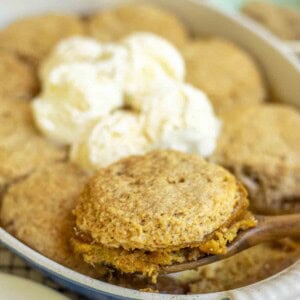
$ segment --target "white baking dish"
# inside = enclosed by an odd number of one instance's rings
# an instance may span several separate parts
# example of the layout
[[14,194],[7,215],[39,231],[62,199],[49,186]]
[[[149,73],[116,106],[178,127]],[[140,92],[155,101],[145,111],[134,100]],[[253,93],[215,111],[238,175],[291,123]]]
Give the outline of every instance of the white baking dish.
[[[287,47],[260,26],[253,23],[249,20],[238,15],[229,15],[204,1],[190,0],[155,0],[147,2],[155,3],[168,8],[180,15],[195,33],[224,36],[234,41],[242,46],[255,56],[264,71],[271,88],[283,101],[294,104],[300,107],[300,63]],[[214,300],[229,300],[233,299],[244,300],[251,300],[280,299],[289,300],[300,299],[300,261],[286,270],[268,279],[247,287],[225,292],[201,295],[168,295],[141,292],[123,288],[92,279],[68,269],[44,257],[17,240],[9,234],[0,228],[0,241],[14,252],[25,259],[30,264],[42,270],[50,277],[73,290],[95,299],[147,299],[176,300],[183,299]],[[85,13],[122,3],[125,1],[111,0],[29,0],[25,1],[13,0],[1,0],[0,11],[0,27],[18,18],[29,15],[52,11],[77,12]]]

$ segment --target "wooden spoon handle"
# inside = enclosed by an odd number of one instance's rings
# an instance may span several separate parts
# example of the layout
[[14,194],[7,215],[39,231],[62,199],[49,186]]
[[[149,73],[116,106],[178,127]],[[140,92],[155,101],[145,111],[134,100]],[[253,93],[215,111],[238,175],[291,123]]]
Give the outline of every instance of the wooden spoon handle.
[[300,214],[289,214],[291,215],[271,216],[264,216],[256,215],[255,217],[258,222],[256,227],[239,233],[237,237],[228,247],[226,255],[209,255],[199,259],[200,260],[167,266],[162,266],[160,270],[161,274],[173,273],[195,268],[212,263],[219,260],[222,260],[233,255],[251,247],[261,243],[286,237],[300,237]]
[[300,214],[287,214],[289,215],[271,216],[255,216],[259,224],[255,227],[259,229],[259,231],[256,236],[257,240],[262,239],[263,241],[272,240],[279,238],[288,237],[300,237]]
[[232,255],[246,249],[261,243],[269,241],[272,241],[286,237],[300,237],[300,214],[288,214],[290,215],[270,216],[266,216],[256,215],[255,217],[258,222],[256,227],[253,228],[240,233],[238,236],[228,248],[228,256]]

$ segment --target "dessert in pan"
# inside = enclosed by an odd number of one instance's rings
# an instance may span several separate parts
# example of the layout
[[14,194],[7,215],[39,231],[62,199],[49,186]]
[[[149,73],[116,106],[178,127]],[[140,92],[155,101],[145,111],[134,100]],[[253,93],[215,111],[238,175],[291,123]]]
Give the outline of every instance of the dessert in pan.
[[183,272],[176,281],[158,276],[159,267],[194,260],[212,254],[225,254],[229,244],[236,239],[239,233],[257,225],[252,213],[293,213],[299,211],[300,161],[300,137],[296,129],[300,124],[300,113],[293,107],[268,101],[270,97],[260,69],[252,56],[232,42],[219,37],[194,37],[180,20],[170,12],[152,6],[134,5],[99,12],[86,18],[55,14],[36,16],[17,21],[0,31],[0,146],[1,226],[23,242],[44,255],[83,274],[125,286],[142,289],[186,293],[212,292],[242,286],[270,276],[297,260],[300,254],[297,242],[289,239],[257,246],[226,260],[191,271]]

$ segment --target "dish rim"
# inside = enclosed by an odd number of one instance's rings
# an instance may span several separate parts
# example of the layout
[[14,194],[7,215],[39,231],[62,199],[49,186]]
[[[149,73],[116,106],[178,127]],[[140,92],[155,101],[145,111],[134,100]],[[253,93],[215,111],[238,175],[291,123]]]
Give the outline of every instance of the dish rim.
[[[2,228],[0,228],[0,242],[20,257],[41,270],[48,272],[52,275],[80,286],[96,293],[103,292],[111,296],[125,297],[131,299],[160,300],[213,300],[217,299],[224,300],[231,296],[235,297],[238,296],[240,300],[243,295],[250,295],[255,292],[255,293],[260,292],[265,295],[272,291],[276,285],[283,280],[286,282],[295,282],[295,277],[300,278],[300,261],[296,262],[284,270],[274,275],[263,280],[241,288],[221,292],[200,294],[186,295],[167,294],[143,292],[137,290],[125,288],[98,280],[79,273],[68,268],[44,256],[20,241],[7,232]],[[295,291],[300,292],[300,287],[296,286]],[[260,298],[252,298],[256,300]]]

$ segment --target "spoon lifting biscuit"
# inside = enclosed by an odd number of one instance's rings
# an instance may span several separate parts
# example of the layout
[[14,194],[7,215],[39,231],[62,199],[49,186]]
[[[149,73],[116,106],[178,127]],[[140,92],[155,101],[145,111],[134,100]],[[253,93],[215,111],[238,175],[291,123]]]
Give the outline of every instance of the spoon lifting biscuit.
[[81,254],[86,262],[95,266],[107,265],[126,273],[141,273],[150,277],[155,281],[161,266],[187,262],[196,260],[208,254],[225,254],[227,243],[235,239],[237,232],[255,226],[256,222],[253,217],[247,210],[248,203],[247,192],[234,176],[221,167],[207,162],[198,156],[165,150],[151,152],[143,156],[132,156],[124,159],[100,171],[89,181],[80,197],[75,210],[76,222],[76,235],[72,242],[76,253]]

